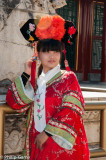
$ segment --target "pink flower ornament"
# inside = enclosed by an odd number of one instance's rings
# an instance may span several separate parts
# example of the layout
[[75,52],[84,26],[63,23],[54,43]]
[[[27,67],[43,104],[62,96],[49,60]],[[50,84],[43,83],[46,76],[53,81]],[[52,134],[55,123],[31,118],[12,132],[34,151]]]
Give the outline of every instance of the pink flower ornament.
[[35,25],[30,23],[29,24],[29,29],[32,33],[35,29]]

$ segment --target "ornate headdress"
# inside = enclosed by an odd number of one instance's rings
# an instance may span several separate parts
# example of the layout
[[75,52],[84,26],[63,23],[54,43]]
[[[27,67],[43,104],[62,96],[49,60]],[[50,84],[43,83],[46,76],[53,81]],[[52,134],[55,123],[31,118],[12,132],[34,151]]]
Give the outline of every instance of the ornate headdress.
[[46,39],[53,39],[58,40],[62,42],[63,42],[64,46],[64,50],[63,52],[65,56],[65,60],[66,58],[66,54],[65,45],[67,42],[70,46],[74,40],[75,39],[77,34],[77,30],[75,28],[73,23],[69,21],[63,19],[61,16],[57,15],[51,16],[52,15],[47,15],[45,16],[44,16],[40,19],[29,19],[20,29],[20,30],[22,34],[26,40],[32,43],[35,43],[35,41]]
[[71,44],[71,43],[75,38],[77,34],[77,30],[75,28],[74,24],[72,22],[65,20],[61,17],[58,15],[50,16],[52,15],[46,15],[48,16],[44,16],[40,19],[29,19],[20,29],[20,30],[23,35],[25,39],[32,43],[35,41],[41,40],[44,39],[53,39],[58,40],[64,43],[68,43]]

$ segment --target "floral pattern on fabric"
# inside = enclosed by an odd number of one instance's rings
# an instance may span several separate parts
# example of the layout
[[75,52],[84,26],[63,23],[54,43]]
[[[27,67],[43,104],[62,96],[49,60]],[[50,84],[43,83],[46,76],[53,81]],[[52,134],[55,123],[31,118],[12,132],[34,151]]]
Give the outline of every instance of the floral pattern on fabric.
[[40,103],[40,96],[39,94],[39,99],[37,99],[37,104],[38,108],[37,110],[37,114],[39,121],[42,117],[42,115],[41,111],[44,110],[44,105],[43,107]]

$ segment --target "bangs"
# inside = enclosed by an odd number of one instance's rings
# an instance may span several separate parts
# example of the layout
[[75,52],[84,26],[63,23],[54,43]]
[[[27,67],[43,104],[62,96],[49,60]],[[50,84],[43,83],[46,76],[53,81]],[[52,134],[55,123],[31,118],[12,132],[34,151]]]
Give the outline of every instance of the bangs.
[[37,44],[37,51],[40,52],[40,51],[45,52],[54,51],[58,52],[62,52],[63,50],[63,45],[60,41],[52,39],[46,39],[42,40],[39,40]]

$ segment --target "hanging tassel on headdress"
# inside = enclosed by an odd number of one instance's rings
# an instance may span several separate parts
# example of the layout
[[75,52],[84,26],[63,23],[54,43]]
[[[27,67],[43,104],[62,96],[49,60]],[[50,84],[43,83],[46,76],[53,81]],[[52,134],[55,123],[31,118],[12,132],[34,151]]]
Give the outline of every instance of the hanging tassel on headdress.
[[63,48],[64,48],[63,52],[65,57],[65,62],[64,60],[66,70],[69,71],[71,71],[69,67],[68,62],[66,58],[66,53],[65,44],[63,42]]
[[32,55],[36,57],[35,58],[31,66],[31,82],[30,80],[32,87],[33,85],[33,87],[35,91],[35,86],[36,72],[36,65],[37,55],[35,43],[34,41],[33,45],[34,51],[34,55]]

